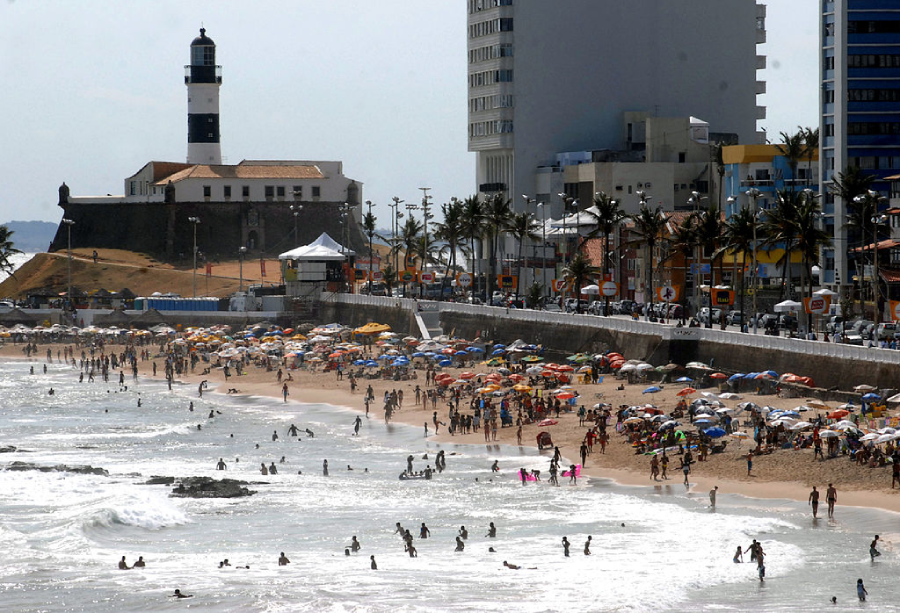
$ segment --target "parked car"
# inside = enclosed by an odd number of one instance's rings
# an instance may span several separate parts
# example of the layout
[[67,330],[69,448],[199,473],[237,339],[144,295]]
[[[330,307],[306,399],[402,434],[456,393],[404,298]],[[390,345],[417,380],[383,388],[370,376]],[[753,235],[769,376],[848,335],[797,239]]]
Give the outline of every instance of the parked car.
[[896,324],[891,322],[886,322],[877,325],[876,339],[880,341],[884,340],[886,341],[890,341],[898,338],[898,332]]
[[635,303],[633,300],[622,300],[619,304],[619,314],[631,315],[632,314]]
[[594,315],[606,315],[606,306],[605,301],[601,300],[595,300],[590,303],[588,307],[587,312]]
[[826,321],[825,328],[826,332],[833,335],[836,332],[842,332],[844,323],[844,317],[836,315],[829,317]]
[[562,311],[561,307],[555,302],[549,302],[543,306],[541,310],[549,312],[561,313]]
[[709,307],[702,307],[698,315],[698,321],[703,324],[720,323],[722,314],[722,310],[717,308],[710,309]]
[[14,303],[10,301],[4,301],[0,301],[0,313],[5,313],[10,311],[14,309],[15,307]]
[[669,306],[667,315],[668,319],[682,319],[684,315],[684,309],[682,305],[678,304],[670,304]]
[[798,319],[796,316],[788,314],[781,314],[778,318],[778,325],[781,329],[795,331],[797,330],[799,323]]
[[727,312],[726,317],[726,323],[729,325],[733,325],[738,326],[742,325],[743,316],[741,311],[737,310],[732,310]]

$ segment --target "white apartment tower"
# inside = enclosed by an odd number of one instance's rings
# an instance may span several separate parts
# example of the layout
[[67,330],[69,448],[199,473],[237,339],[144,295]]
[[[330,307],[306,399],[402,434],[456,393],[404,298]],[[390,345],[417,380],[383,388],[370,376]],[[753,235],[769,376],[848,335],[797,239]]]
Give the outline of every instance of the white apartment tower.
[[477,190],[481,193],[504,192],[518,207],[522,205],[521,193],[558,204],[549,194],[535,194],[535,170],[553,163],[554,155],[561,152],[632,148],[622,115],[631,110],[660,117],[698,117],[710,124],[712,133],[735,133],[742,143],[765,142],[755,123],[765,117],[765,107],[757,105],[757,95],[765,93],[765,82],[757,79],[757,70],[765,69],[765,57],[757,55],[756,45],[765,42],[765,6],[749,0],[468,0],[468,150],[476,153]]

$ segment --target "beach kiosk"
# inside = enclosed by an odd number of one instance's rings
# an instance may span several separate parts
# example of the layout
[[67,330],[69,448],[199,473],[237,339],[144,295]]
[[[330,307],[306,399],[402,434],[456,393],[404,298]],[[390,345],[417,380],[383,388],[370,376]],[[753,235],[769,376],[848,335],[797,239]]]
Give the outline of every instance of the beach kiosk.
[[312,297],[323,291],[342,291],[348,286],[349,274],[352,270],[355,252],[339,244],[326,233],[322,233],[316,240],[311,243],[280,254],[279,258],[285,285],[286,295],[297,297]]

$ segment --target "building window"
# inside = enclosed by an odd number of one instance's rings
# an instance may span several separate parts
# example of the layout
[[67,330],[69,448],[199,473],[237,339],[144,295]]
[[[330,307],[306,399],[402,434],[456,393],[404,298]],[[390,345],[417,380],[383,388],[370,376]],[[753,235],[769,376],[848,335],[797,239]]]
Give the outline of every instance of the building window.
[[833,70],[834,68],[834,57],[832,56],[828,56],[824,58],[823,67],[824,70]]
[[685,163],[686,161],[686,152],[679,152],[678,155],[678,163]]
[[283,186],[277,186],[276,191],[277,197],[282,198],[286,197],[285,196],[285,187]]
[[274,186],[265,186],[264,190],[265,198],[269,199],[274,197]]
[[211,196],[211,186],[207,185],[203,185],[203,194],[204,198],[210,198]]
[[834,90],[829,89],[823,91],[823,104],[830,104],[834,102]]
[[312,197],[315,198],[319,198],[320,196],[320,186],[312,186]]
[[848,21],[848,34],[887,34],[900,33],[900,21],[892,20],[875,21],[871,20]]
[[229,199],[230,199],[232,194],[230,185],[225,185],[227,186],[223,186],[223,192],[224,198]]
[[293,188],[293,195],[295,200],[301,200],[302,198],[302,186],[300,185],[294,185]]
[[246,186],[242,186],[242,197],[247,198],[251,197],[250,196],[250,187],[245,185]]
[[137,182],[135,181],[131,181],[130,184],[130,195],[134,196],[135,195],[137,194]]

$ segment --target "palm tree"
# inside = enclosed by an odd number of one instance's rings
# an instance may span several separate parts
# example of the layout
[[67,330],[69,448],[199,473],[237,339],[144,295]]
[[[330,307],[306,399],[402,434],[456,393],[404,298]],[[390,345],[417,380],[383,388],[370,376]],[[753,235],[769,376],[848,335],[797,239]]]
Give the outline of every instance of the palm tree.
[[628,216],[634,224],[633,232],[636,237],[631,243],[637,245],[645,245],[649,251],[647,259],[649,275],[649,302],[652,303],[655,290],[653,273],[655,268],[652,261],[657,244],[664,239],[664,233],[669,217],[662,211],[662,207],[658,206],[652,211],[645,202],[642,202],[640,211],[636,214]]
[[[812,190],[804,190],[796,211],[795,222],[796,226],[795,230],[797,251],[801,254],[803,261],[801,286],[804,280],[808,280],[808,297],[812,297],[813,287],[811,270],[812,264],[818,264],[820,249],[831,244],[830,236],[820,227],[820,219],[822,215],[822,209],[817,196],[813,194]],[[807,331],[811,330],[811,316],[808,312],[806,325]]]
[[487,298],[491,301],[493,289],[493,282],[497,266],[497,253],[501,233],[508,227],[512,214],[509,200],[503,197],[503,193],[496,193],[485,202],[484,217],[490,249],[489,260],[489,270],[487,282]]
[[[526,240],[531,241],[540,240],[541,236],[536,232],[540,227],[533,214],[528,212],[512,214],[506,227],[506,231],[518,241],[518,251],[517,262],[522,262],[523,252],[523,247]],[[522,270],[528,270],[527,254],[525,255],[524,267],[520,264],[518,268],[518,281],[516,289],[516,297],[518,300],[519,290],[523,278]]]
[[385,285],[387,290],[387,294],[389,297],[393,296],[393,287],[395,286],[397,274],[389,259],[388,262],[382,271],[383,275],[383,282]]
[[[621,221],[626,218],[626,214],[619,208],[619,202],[601,191],[596,193],[592,206],[597,210],[596,214],[588,208],[583,211],[588,218],[593,218],[595,225],[593,229],[588,232],[579,248],[588,240],[599,235],[603,235],[603,259],[602,264],[603,274],[607,275],[614,267],[612,261],[612,251],[610,247],[610,235],[617,230]],[[609,315],[609,308],[610,296],[605,297],[605,314]]]
[[804,149],[808,164],[807,181],[807,186],[810,186],[812,175],[811,168],[814,155],[818,150],[820,144],[819,139],[819,129],[818,127],[814,129],[808,127],[802,129],[804,136]]
[[537,308],[542,304],[544,289],[542,285],[536,281],[530,285],[525,296],[525,301],[527,308],[533,309]]
[[682,257],[685,286],[682,290],[681,294],[682,316],[682,322],[684,321],[687,309],[686,304],[687,293],[686,291],[686,283],[688,272],[688,262],[693,256],[698,243],[696,224],[697,220],[697,214],[691,213],[683,218],[680,224],[676,226],[672,233],[671,244],[672,249],[669,255],[670,258],[676,255],[680,255]]
[[795,191],[795,184],[797,176],[797,170],[799,162],[806,153],[806,147],[804,142],[805,134],[803,128],[799,128],[798,132],[792,135],[785,132],[781,132],[782,144],[775,145],[777,149],[787,160],[791,170],[791,192]]
[[10,257],[16,254],[21,254],[22,252],[14,247],[14,244],[11,238],[15,231],[10,231],[6,225],[0,225],[0,270],[12,275],[15,267],[10,261]]
[[742,257],[740,293],[740,307],[742,322],[747,320],[747,315],[745,310],[747,254],[755,248],[753,241],[754,236],[755,212],[748,208],[742,208],[725,223],[723,231],[723,245],[720,249],[731,251],[734,258],[738,252]]
[[480,291],[479,276],[476,272],[476,268],[475,261],[477,252],[476,249],[476,241],[482,241],[485,236],[484,219],[484,205],[479,199],[477,195],[465,199],[462,206],[461,220],[463,236],[470,240],[471,265],[470,269],[474,278],[476,279],[476,285],[475,290],[477,294]]
[[377,219],[370,209],[363,217],[360,225],[367,236],[369,240],[369,247],[368,251],[369,259],[369,269],[368,292],[371,295],[372,287],[372,280],[371,276],[374,258],[373,243],[373,238],[376,233],[376,227]]
[[[722,216],[717,202],[711,202],[706,209],[698,213],[696,225],[696,237],[698,245],[705,249],[709,249],[710,254],[710,285],[715,287],[715,263],[718,256],[721,264],[721,254],[717,251],[720,245],[723,226]],[[720,266],[720,283],[723,276]]]
[[[404,252],[404,264],[407,257],[411,255],[415,255],[420,245],[419,240],[423,227],[422,223],[411,216],[409,216],[400,230],[395,249],[399,250],[402,245]],[[407,296],[407,284],[404,280],[404,296]]]
[[442,204],[441,209],[444,221],[435,225],[434,238],[445,242],[448,253],[446,268],[442,285],[442,291],[449,280],[450,270],[456,268],[456,259],[458,251],[465,251],[464,244],[466,238],[465,227],[463,220],[464,204],[455,198],[448,204]]
[[563,270],[563,278],[574,286],[575,291],[576,309],[577,314],[581,312],[580,303],[581,288],[585,285],[592,283],[596,276],[602,274],[602,269],[592,265],[589,259],[581,252],[577,252],[566,267]]
[[776,206],[766,211],[766,217],[761,224],[767,236],[763,243],[768,247],[773,247],[779,243],[784,245],[784,253],[780,261],[782,265],[782,290],[780,296],[789,298],[791,293],[792,276],[790,271],[792,254],[795,249],[794,240],[796,236],[797,224],[797,210],[804,196],[794,191],[781,190],[777,192]]

